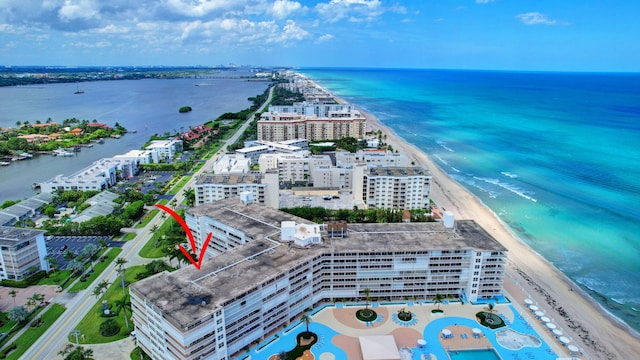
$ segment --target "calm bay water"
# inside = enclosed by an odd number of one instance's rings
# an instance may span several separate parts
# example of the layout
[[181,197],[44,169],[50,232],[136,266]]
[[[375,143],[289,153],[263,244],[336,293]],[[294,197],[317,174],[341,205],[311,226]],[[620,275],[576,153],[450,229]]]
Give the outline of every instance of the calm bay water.
[[529,73],[477,71],[349,69],[302,69],[301,71],[334,93],[368,110],[399,135],[431,156],[441,168],[479,198],[518,234],[520,238],[584,288],[607,309],[636,329],[640,329],[640,261],[640,156],[640,74]]
[[[0,127],[15,127],[17,121],[34,123],[38,120],[44,123],[49,118],[61,124],[65,119],[74,117],[81,120],[96,120],[111,126],[118,122],[130,131],[135,129],[136,133],[129,133],[117,140],[108,138],[104,144],[82,149],[75,157],[58,158],[48,155],[37,156],[33,159],[14,162],[9,166],[0,167],[0,202],[10,199],[20,199],[34,195],[31,184],[49,179],[58,174],[69,175],[89,165],[98,159],[124,153],[133,149],[139,149],[154,133],[184,131],[193,126],[215,119],[224,112],[235,112],[249,107],[251,103],[248,98],[262,93],[268,84],[260,82],[249,82],[239,79],[175,79],[167,80],[149,79],[145,80],[130,80],[87,82],[77,84],[52,84],[37,86],[11,87],[0,87]],[[191,106],[194,111],[184,114],[178,113],[178,108],[186,105]],[[225,75],[237,77],[244,74],[233,72]],[[73,94],[79,88],[85,94]]]

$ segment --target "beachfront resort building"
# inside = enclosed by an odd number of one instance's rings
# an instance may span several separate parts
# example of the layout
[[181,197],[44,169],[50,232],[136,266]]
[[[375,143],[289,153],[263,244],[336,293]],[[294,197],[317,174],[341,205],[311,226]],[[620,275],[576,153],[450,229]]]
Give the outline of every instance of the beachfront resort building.
[[49,265],[45,258],[47,254],[44,235],[45,231],[32,229],[0,226],[0,279],[20,280],[24,279],[33,273],[42,270],[49,271]]
[[459,297],[471,302],[501,294],[506,261],[506,249],[472,220],[459,221],[450,229],[440,223],[350,224],[317,224],[258,204],[228,199],[186,210],[185,217],[200,249],[209,233],[213,236],[200,271],[190,266],[171,273],[164,272],[131,285],[130,290],[138,345],[154,359],[230,359],[258,340],[292,322],[307,309],[336,298],[363,299],[363,289],[370,289],[370,296],[383,299],[400,300],[407,298],[431,299],[437,294]]
[[263,113],[257,123],[258,140],[273,141],[280,141],[303,138],[313,141],[344,138],[345,137],[353,137],[357,139],[365,137],[366,121],[365,117],[356,110],[350,111],[332,111],[325,117],[312,116],[290,113],[277,113],[267,112]]
[[353,190],[354,198],[363,202],[369,207],[385,209],[430,209],[430,196],[431,173],[426,169],[422,167],[382,167],[370,166],[365,171],[363,176],[354,175],[354,178],[363,181],[355,184]]
[[292,105],[270,105],[268,111],[272,113],[297,114],[308,116],[315,116],[320,118],[325,117],[329,117],[329,114],[333,112],[348,112],[355,111],[356,107],[352,104],[339,104],[334,101],[326,103],[304,101],[304,102],[295,103]]

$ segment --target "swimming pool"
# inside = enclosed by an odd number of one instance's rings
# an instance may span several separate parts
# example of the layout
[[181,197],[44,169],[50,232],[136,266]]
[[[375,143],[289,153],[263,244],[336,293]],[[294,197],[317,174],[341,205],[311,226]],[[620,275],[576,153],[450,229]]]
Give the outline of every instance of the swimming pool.
[[484,349],[482,350],[467,350],[453,351],[447,352],[451,360],[501,360],[500,356],[492,349]]

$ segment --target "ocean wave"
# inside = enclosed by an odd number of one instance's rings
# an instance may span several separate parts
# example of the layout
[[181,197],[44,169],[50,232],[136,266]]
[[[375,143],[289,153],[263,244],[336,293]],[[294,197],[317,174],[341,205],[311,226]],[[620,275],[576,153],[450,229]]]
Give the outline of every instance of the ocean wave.
[[440,157],[439,155],[433,155],[434,157],[444,164],[448,166],[449,166],[448,162]]
[[486,182],[487,183],[498,186],[515,194],[533,202],[537,202],[538,200],[529,195],[525,191],[518,187],[514,185],[506,183],[501,182],[497,179],[483,178],[474,176],[474,179]]
[[482,186],[478,182],[473,180],[473,176],[469,175],[469,177],[462,176],[454,174],[450,174],[452,178],[456,181],[460,183],[464,183],[476,188],[485,193],[487,193],[490,198],[496,198],[497,194],[489,189],[486,188]]
[[610,299],[614,302],[620,304],[620,305],[624,305],[625,303],[624,301],[611,297]]
[[455,152],[452,148],[448,147],[446,142],[440,141],[439,141],[436,143],[446,150],[450,152]]
[[500,173],[510,178],[517,178],[518,176],[519,175],[508,172],[502,172]]

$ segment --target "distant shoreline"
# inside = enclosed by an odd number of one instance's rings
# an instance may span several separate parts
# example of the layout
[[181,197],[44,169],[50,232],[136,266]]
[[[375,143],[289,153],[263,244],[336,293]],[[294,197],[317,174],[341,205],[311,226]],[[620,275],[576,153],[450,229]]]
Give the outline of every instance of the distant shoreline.
[[[508,249],[508,265],[504,283],[512,281],[527,292],[531,299],[535,300],[573,338],[575,342],[586,349],[593,359],[625,359],[634,358],[640,351],[640,334],[619,318],[609,312],[563,273],[527,245],[490,209],[475,196],[450,177],[420,149],[404,140],[376,117],[354,104],[367,119],[367,132],[380,130],[387,135],[387,141],[393,148],[406,155],[418,165],[425,167],[431,171],[433,178],[431,190],[431,197],[438,206],[454,213],[457,219],[473,219]],[[338,102],[348,103],[303,74],[299,74],[331,93]]]

